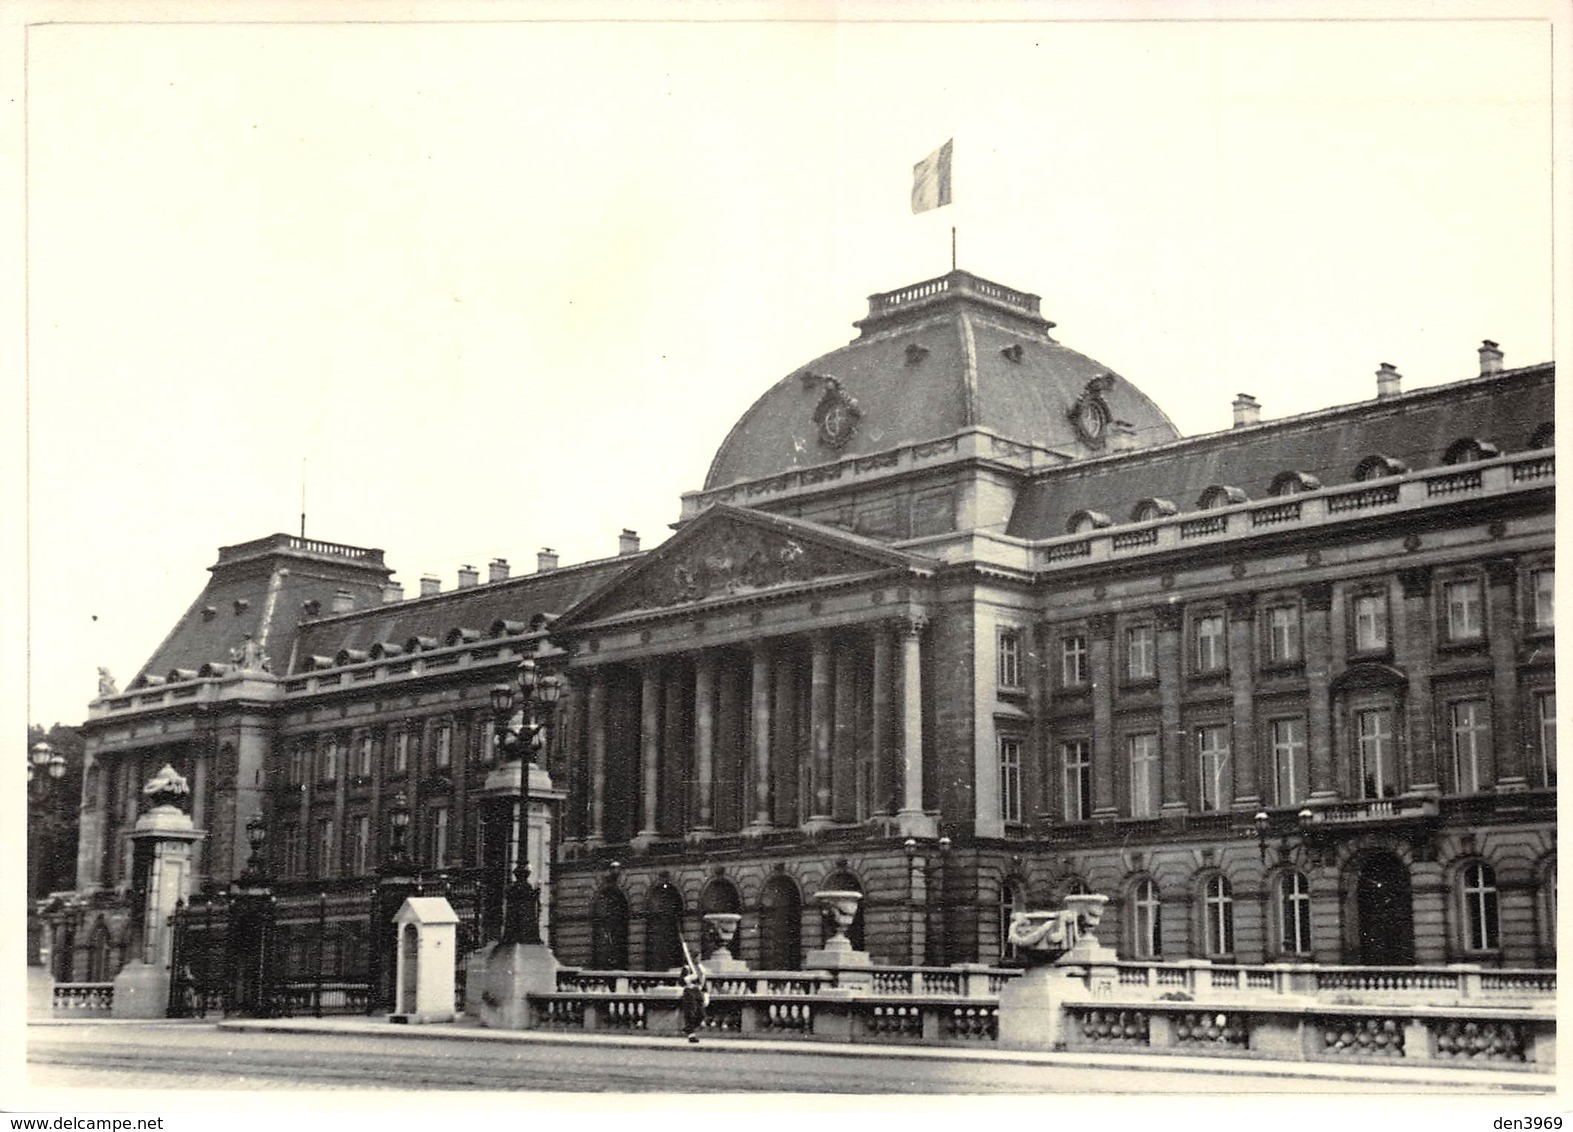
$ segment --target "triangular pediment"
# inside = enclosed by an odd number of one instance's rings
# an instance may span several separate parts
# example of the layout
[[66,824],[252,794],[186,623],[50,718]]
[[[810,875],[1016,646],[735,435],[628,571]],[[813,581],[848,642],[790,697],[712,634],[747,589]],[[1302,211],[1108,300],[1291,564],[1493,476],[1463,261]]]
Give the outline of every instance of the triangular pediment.
[[635,611],[652,611],[784,588],[825,579],[930,565],[926,560],[817,524],[719,504],[705,512],[644,560],[566,613],[556,626],[558,630]]

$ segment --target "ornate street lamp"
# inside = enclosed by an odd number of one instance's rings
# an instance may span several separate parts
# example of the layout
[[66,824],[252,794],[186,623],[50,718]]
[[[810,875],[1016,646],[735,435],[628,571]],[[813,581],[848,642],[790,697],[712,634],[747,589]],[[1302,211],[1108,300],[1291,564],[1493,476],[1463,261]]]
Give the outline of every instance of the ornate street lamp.
[[538,887],[530,883],[528,821],[529,801],[529,767],[535,763],[536,752],[547,748],[555,705],[561,696],[562,678],[554,674],[540,672],[534,658],[521,659],[515,678],[521,703],[516,725],[514,685],[498,682],[491,690],[496,745],[500,762],[520,761],[520,796],[511,821],[518,846],[516,867],[504,914],[501,943],[540,944]]
[[389,816],[391,832],[388,866],[396,870],[402,870],[407,864],[406,838],[411,818],[411,811],[406,797],[401,790],[391,802]]

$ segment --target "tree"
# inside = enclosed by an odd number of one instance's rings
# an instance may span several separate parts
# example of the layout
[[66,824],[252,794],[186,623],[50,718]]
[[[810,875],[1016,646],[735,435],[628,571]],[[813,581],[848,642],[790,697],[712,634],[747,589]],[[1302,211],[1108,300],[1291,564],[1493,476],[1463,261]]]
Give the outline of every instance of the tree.
[[28,883],[26,892],[29,912],[48,893],[74,888],[78,837],[79,802],[81,798],[85,743],[77,728],[57,723],[46,731],[37,725],[29,726],[26,747],[28,753],[40,741],[47,742],[66,762],[65,774],[59,779],[51,778],[46,771],[37,774],[28,794]]

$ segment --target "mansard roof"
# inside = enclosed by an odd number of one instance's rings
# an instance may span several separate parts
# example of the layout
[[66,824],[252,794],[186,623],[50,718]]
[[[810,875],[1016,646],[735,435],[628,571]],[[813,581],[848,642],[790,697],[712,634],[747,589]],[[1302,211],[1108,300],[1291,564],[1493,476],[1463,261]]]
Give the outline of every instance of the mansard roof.
[[[1180,435],[1162,411],[1137,388],[1096,361],[1060,344],[1048,333],[1054,325],[1038,313],[1040,298],[955,270],[944,277],[869,297],[870,314],[857,324],[862,334],[849,344],[817,358],[779,380],[739,419],[716,453],[706,478],[705,490],[947,436],[971,426],[985,426],[1007,438],[1055,450],[1073,459],[1102,451],[1105,435],[1079,428],[1073,417],[1086,399],[1096,400],[1103,424],[1126,423],[1131,445],[1161,444]],[[826,428],[823,414],[832,401],[851,407],[851,427]]]
[[1463,437],[1489,442],[1505,453],[1530,450],[1537,430],[1554,417],[1554,366],[1547,363],[1390,397],[1242,427],[1123,454],[1052,467],[1035,474],[1019,494],[1006,533],[1028,539],[1064,536],[1071,518],[1087,510],[1122,516],[1145,498],[1180,500],[1185,511],[1212,485],[1236,485],[1252,500],[1270,497],[1274,481],[1287,472],[1307,473],[1328,488],[1357,481],[1356,468],[1375,455],[1415,469],[1441,466],[1453,445]]

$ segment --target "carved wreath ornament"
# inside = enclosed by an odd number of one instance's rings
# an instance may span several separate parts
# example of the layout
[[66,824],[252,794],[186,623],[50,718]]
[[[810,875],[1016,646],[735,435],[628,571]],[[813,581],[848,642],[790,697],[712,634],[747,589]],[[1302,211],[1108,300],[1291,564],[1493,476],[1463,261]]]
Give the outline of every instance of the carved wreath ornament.
[[812,418],[819,429],[821,443],[834,450],[840,450],[851,440],[856,431],[862,416],[862,411],[856,398],[846,392],[836,377],[804,371],[802,380],[806,388],[818,383],[823,387],[823,393],[812,414]]

